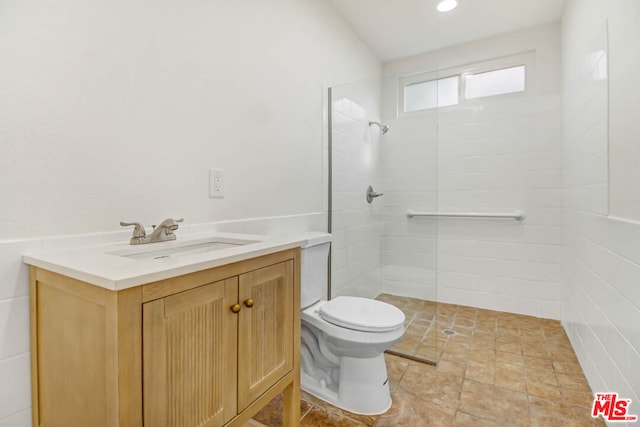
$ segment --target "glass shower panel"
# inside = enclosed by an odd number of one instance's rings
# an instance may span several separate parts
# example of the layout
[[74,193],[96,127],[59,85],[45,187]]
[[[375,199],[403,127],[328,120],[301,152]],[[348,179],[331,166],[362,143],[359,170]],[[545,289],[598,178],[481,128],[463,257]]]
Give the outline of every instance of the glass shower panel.
[[384,197],[374,199],[373,204],[368,204],[366,198],[367,187],[371,185],[376,191],[380,191],[378,174],[381,134],[379,126],[370,126],[369,121],[379,121],[380,91],[380,80],[367,80],[330,88],[330,109],[329,150],[331,185],[329,197],[331,229],[333,237],[331,253],[331,274],[330,297],[342,296],[355,296],[375,298],[382,292],[382,282],[380,278],[380,241],[384,223],[375,214],[374,209]]
[[[430,363],[437,363],[443,340],[438,338],[437,316],[437,220],[432,218],[408,218],[408,210],[437,212],[438,120],[438,107],[409,114],[399,114],[399,91],[403,89],[396,78],[386,78],[381,81],[371,80],[333,87],[329,90],[329,164],[330,168],[329,211],[332,235],[330,298],[342,295],[375,298],[397,306],[406,314],[406,334],[387,352]],[[365,193],[369,185],[383,195],[367,203]],[[389,126],[387,133],[380,132],[384,124]],[[373,121],[381,125],[369,125]]]
[[383,122],[391,127],[381,140],[380,147],[378,175],[384,196],[373,212],[384,224],[381,239],[381,272],[383,292],[378,298],[396,305],[405,312],[407,329],[405,336],[390,349],[391,353],[434,363],[438,360],[439,348],[437,321],[437,218],[408,218],[408,210],[432,212],[437,212],[438,118],[438,107],[403,115],[398,101],[402,87],[396,78],[385,78],[382,87],[382,110]]

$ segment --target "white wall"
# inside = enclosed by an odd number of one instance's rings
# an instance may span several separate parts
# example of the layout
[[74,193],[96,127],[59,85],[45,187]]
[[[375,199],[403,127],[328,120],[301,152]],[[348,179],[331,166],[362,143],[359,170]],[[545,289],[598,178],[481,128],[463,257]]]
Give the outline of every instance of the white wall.
[[[399,266],[424,269],[423,280],[414,286],[414,296],[424,296],[433,282],[433,265],[437,262],[438,301],[560,319],[561,297],[561,156],[560,27],[557,23],[454,47],[384,64],[383,73],[388,83],[384,91],[384,110],[388,117],[394,117],[397,85],[390,77],[457,67],[530,51],[535,51],[535,58],[526,71],[531,74],[526,94],[478,99],[471,103],[437,110],[437,134],[432,130],[433,113],[424,114],[422,127],[413,125],[421,116],[396,119],[387,139],[383,139],[383,160],[405,157],[402,172],[401,186],[391,189],[399,193],[393,204],[396,216],[393,233],[404,233],[405,244],[391,249],[385,259],[394,265],[393,272],[400,277]],[[404,218],[405,209],[436,209],[440,211],[473,212],[510,212],[523,209],[527,216],[524,221],[459,219],[434,221]],[[420,133],[412,144],[398,143],[392,138],[408,138],[406,126],[411,126],[410,134]],[[396,282],[387,288],[391,292],[400,290]],[[437,255],[434,250],[433,235],[437,236]],[[406,174],[414,169],[413,180]],[[421,165],[412,170],[410,164]]]
[[[564,107],[564,150],[563,161],[565,193],[563,228],[563,323],[586,375],[594,392],[611,391],[619,393],[622,398],[632,399],[632,414],[640,413],[640,369],[640,293],[637,288],[640,281],[640,226],[638,222],[618,220],[607,214],[636,217],[638,169],[638,100],[640,96],[640,85],[635,77],[638,73],[640,54],[637,43],[640,38],[640,4],[634,0],[574,0],[567,3],[562,23]],[[615,199],[623,193],[629,193],[628,204]],[[626,175],[631,177],[623,182],[614,182],[618,178]],[[629,163],[621,157],[628,157]]]
[[[151,224],[169,216],[183,216],[189,223],[322,211],[322,96],[326,86],[379,75],[379,62],[324,1],[310,0],[184,2],[78,1],[74,0],[31,2],[9,0],[0,4],[0,136],[1,210],[5,219],[0,225],[2,239],[115,230],[120,220],[136,220]],[[211,166],[226,170],[226,196],[222,201],[208,198],[208,170]]]
[[[326,3],[320,0],[180,2],[80,1],[73,0],[28,2],[13,0],[0,2],[0,208],[3,218],[0,228],[0,427],[30,426],[28,311],[28,274],[20,255],[34,250],[126,240],[131,230],[119,232],[119,220],[141,221],[148,226],[170,216],[186,218],[177,234],[213,229],[259,233],[277,233],[325,229],[323,147],[326,88],[339,83],[379,77],[380,63]],[[225,168],[227,196],[223,199],[208,198],[208,168]]]

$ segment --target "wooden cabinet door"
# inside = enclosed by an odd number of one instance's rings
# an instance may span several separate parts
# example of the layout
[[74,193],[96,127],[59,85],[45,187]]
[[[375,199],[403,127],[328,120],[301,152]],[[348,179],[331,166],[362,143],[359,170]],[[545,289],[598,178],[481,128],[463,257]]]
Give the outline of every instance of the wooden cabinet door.
[[[239,302],[242,307],[239,313],[238,340],[238,411],[241,411],[292,369],[293,363],[293,261],[291,260],[240,275],[239,280]],[[247,300],[253,300],[253,306],[247,307]]]
[[237,303],[238,277],[210,284],[143,304],[143,374],[144,426],[157,427],[221,426],[237,414],[236,386],[237,340],[238,314],[231,313],[230,306]]

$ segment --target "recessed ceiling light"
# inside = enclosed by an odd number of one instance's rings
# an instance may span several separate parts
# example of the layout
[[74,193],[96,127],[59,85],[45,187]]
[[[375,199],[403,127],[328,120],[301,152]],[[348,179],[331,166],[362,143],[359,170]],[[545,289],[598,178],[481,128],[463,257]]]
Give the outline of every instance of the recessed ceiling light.
[[440,12],[447,12],[452,10],[456,8],[458,4],[458,0],[443,0],[439,2],[437,6],[437,10]]

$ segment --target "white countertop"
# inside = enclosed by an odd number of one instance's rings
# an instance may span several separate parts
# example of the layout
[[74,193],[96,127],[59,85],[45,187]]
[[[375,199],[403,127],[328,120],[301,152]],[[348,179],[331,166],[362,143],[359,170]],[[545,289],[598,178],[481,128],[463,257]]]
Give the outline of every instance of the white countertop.
[[[77,248],[25,254],[22,260],[28,264],[115,291],[223,265],[302,246],[307,240],[306,235],[278,236],[271,236],[216,232],[204,234],[178,236],[175,241],[137,245],[127,243]],[[213,241],[237,243],[243,241],[250,241],[251,243],[236,245],[222,249],[208,250],[197,253],[183,253],[167,256],[134,258],[144,253],[169,251],[184,249],[189,246],[198,245],[202,246]]]

